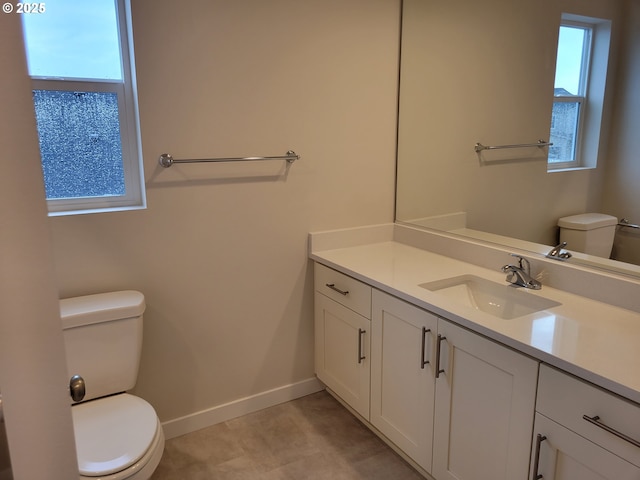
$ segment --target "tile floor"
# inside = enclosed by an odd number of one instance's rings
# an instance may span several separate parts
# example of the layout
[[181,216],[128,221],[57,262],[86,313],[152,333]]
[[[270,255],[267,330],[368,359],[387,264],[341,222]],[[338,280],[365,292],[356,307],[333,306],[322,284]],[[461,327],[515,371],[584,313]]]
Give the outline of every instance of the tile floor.
[[334,480],[425,480],[418,473],[363,425],[330,395],[323,391],[166,441],[163,458],[151,480],[181,479],[188,480],[212,479],[219,480],[317,480],[321,479]]

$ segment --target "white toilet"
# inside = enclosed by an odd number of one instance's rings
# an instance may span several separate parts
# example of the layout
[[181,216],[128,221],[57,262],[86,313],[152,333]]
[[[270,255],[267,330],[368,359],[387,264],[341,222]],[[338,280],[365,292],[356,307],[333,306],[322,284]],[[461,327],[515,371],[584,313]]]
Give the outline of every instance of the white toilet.
[[563,217],[558,220],[558,225],[560,228],[560,242],[567,242],[567,250],[580,252],[604,258],[610,258],[614,239],[616,226],[618,222],[617,218],[613,216],[599,213],[587,213]]
[[153,407],[144,400],[125,392],[133,387],[136,382],[141,352],[143,323],[142,315],[145,309],[144,295],[135,291],[122,291],[64,299],[60,303],[69,378],[79,374],[84,381],[85,397],[72,406],[72,413],[80,475],[79,479],[106,480],[148,480],[160,461],[164,448],[164,436],[161,424]]

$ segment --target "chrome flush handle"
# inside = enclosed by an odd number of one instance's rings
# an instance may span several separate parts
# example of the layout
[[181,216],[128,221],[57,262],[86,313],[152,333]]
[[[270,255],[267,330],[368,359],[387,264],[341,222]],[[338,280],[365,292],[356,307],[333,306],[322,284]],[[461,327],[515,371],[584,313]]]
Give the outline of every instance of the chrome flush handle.
[[86,392],[86,388],[84,379],[79,375],[74,375],[70,380],[69,388],[71,397],[74,402],[78,402],[82,401],[85,396]]

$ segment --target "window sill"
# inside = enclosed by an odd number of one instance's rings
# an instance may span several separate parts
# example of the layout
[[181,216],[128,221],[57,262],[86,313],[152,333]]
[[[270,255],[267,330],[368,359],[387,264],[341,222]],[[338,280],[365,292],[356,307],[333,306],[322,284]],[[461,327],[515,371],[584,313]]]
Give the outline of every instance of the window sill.
[[556,168],[547,168],[547,173],[565,172],[580,171],[593,170],[597,167],[593,166],[582,166],[578,167],[574,167]]
[[138,205],[115,207],[91,208],[74,210],[54,211],[49,211],[48,214],[49,217],[55,217],[77,215],[91,214],[113,212],[124,211],[141,210],[146,209],[146,204],[144,205]]

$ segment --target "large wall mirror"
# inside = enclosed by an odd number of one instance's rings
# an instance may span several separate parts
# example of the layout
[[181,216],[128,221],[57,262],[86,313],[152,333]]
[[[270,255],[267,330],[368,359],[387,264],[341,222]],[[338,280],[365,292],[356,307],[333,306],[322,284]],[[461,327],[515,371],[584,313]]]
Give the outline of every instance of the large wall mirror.
[[[436,229],[545,254],[558,240],[558,218],[584,213],[603,213],[638,224],[640,216],[640,0],[448,0],[403,0],[403,12],[399,110],[396,221]],[[548,171],[548,147],[536,147],[538,140],[549,141],[554,101],[557,47],[561,22],[566,18],[602,20],[599,43],[591,49],[598,58],[588,75],[588,88],[600,85],[600,126],[582,152],[591,159],[579,169]],[[640,238],[640,229],[618,227],[611,260],[575,252],[570,261],[640,276]],[[529,147],[476,151],[476,143],[491,146],[535,144]]]

